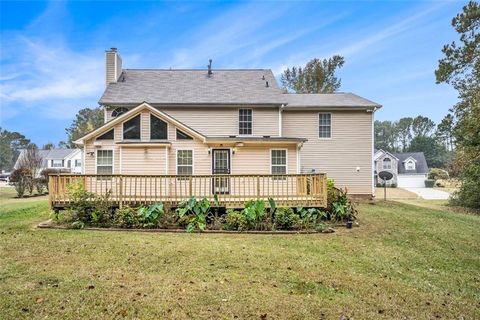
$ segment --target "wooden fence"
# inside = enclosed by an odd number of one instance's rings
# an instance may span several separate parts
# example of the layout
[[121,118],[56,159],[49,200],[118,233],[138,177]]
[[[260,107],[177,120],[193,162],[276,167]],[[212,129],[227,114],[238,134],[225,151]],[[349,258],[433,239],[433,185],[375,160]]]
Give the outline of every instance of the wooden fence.
[[175,206],[180,202],[194,196],[198,198],[206,198],[213,202],[215,193],[222,207],[237,208],[243,207],[246,201],[253,199],[264,199],[273,198],[278,206],[303,207],[325,207],[327,202],[326,174],[297,174],[275,175],[199,175],[189,176],[167,175],[82,175],[60,174],[49,176],[49,190],[51,207],[56,209],[65,207],[70,201],[71,184],[81,184],[86,191],[99,195],[110,194],[110,198],[114,206],[148,204],[158,202],[162,202],[171,206]]

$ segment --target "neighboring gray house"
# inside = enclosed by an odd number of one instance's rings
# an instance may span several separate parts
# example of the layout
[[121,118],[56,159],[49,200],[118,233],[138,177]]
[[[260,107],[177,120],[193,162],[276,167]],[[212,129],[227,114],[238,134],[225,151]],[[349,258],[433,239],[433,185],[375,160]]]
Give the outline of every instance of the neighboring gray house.
[[401,153],[392,153],[380,149],[375,151],[374,158],[374,178],[376,184],[381,183],[381,179],[378,178],[378,173],[382,171],[391,171],[395,177],[386,184],[389,185],[395,184],[399,187],[425,187],[425,181],[427,178],[429,169],[423,152]]
[[[72,173],[82,173],[82,153],[81,149],[48,149],[50,150],[38,149],[39,153],[43,160],[41,169],[57,169],[63,171],[68,171]],[[16,169],[20,166],[20,162],[24,155],[27,150],[22,150],[15,164],[14,168]]]

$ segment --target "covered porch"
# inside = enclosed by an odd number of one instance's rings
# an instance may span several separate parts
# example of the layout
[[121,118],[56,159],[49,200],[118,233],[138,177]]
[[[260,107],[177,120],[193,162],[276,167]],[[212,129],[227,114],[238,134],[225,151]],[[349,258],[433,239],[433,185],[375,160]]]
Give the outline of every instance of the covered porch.
[[134,206],[162,202],[167,205],[173,207],[193,196],[197,198],[206,198],[213,203],[216,195],[221,207],[230,208],[241,208],[247,200],[273,198],[277,206],[298,207],[325,207],[327,203],[326,175],[321,173],[313,174],[291,174],[273,175],[269,174],[257,175],[226,174],[204,175],[134,175],[116,174],[106,175],[90,174],[82,175],[66,174],[52,175],[49,179],[49,197],[51,207],[56,210],[61,209],[68,205],[71,200],[68,190],[70,185],[74,183],[80,183],[86,191],[99,195],[104,195],[108,193],[113,206],[118,207],[125,205]]

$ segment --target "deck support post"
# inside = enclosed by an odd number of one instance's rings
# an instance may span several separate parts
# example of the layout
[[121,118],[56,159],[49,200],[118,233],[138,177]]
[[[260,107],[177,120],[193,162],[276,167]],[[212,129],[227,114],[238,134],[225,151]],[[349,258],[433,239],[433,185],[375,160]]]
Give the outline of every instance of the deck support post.
[[122,208],[123,204],[123,179],[121,175],[119,178],[119,184],[118,189],[119,187],[118,194],[119,204],[119,208]]
[[260,183],[259,176],[257,176],[256,179],[256,185],[257,193],[256,191],[257,197],[258,200],[260,197]]

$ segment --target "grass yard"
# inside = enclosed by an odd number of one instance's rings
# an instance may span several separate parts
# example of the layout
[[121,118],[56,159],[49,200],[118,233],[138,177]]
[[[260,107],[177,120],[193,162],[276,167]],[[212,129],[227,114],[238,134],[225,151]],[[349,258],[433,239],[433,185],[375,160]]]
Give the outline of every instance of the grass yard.
[[[387,200],[409,199],[418,199],[419,197],[418,195],[414,193],[401,188],[396,187],[398,188],[386,188],[386,192]],[[375,194],[377,199],[379,200],[383,200],[384,198],[384,188],[380,187],[376,187],[375,190]]]
[[78,230],[41,230],[35,228],[36,224],[47,219],[49,214],[46,198],[11,199],[12,191],[0,188],[0,319],[60,318],[64,319],[123,318],[176,319],[197,318],[308,319],[370,318],[421,319],[480,319],[480,216],[449,212],[443,205],[437,203],[435,208],[393,202],[359,205],[361,228],[339,229],[335,234],[281,235],[162,234],[135,232],[109,232]]

